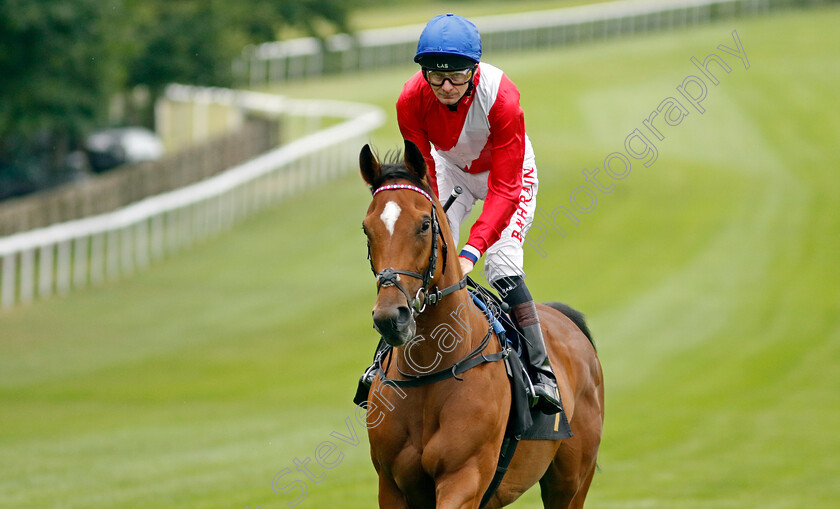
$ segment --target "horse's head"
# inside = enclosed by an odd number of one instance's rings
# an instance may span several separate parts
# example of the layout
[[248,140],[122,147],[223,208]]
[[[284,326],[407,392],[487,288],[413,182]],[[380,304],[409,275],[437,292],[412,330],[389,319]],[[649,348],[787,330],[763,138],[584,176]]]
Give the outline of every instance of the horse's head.
[[378,295],[373,311],[374,327],[391,346],[401,346],[414,337],[416,328],[415,317],[425,306],[429,292],[445,269],[446,257],[444,233],[451,238],[446,220],[440,222],[439,217],[445,217],[440,206],[425,179],[426,165],[420,150],[411,141],[406,141],[403,161],[392,161],[381,166],[367,144],[360,153],[360,166],[363,179],[371,188],[373,198],[363,222],[363,229],[368,239],[371,267],[377,278]]

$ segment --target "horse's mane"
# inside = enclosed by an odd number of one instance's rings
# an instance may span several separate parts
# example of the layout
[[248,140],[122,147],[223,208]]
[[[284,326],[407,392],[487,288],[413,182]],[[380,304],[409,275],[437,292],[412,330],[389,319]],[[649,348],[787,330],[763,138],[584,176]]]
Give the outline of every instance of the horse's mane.
[[382,160],[380,175],[375,179],[371,186],[371,192],[375,192],[379,188],[391,181],[400,179],[404,179],[419,187],[431,195],[433,195],[431,188],[426,180],[420,178],[415,174],[410,172],[403,161],[402,150],[389,150]]

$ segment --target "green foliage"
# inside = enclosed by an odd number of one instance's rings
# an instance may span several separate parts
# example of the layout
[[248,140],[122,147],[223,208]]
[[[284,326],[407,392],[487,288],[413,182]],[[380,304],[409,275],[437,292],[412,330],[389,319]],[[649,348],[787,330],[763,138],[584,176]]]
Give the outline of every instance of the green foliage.
[[36,175],[38,183],[46,183],[62,173],[67,152],[77,146],[92,128],[106,126],[109,102],[117,94],[142,84],[150,88],[154,97],[166,84],[174,82],[202,85],[226,86],[231,84],[231,63],[245,45],[274,39],[284,26],[298,26],[308,34],[317,35],[322,24],[345,30],[349,0],[253,0],[238,2],[210,0],[3,0],[0,4],[0,178],[14,173]]
[[142,50],[130,63],[129,86],[141,84],[150,86],[154,90],[159,90],[168,83],[176,82],[203,85],[226,86],[231,84],[231,63],[245,45],[275,40],[283,26],[296,26],[309,35],[319,36],[318,23],[324,22],[340,30],[346,30],[347,0],[307,1],[252,0],[245,2],[230,2],[222,0],[199,0],[185,1],[149,0],[137,4],[134,8],[144,14],[133,28]]
[[45,129],[77,134],[102,113],[108,104],[101,99],[117,89],[120,75],[118,57],[112,50],[114,33],[109,28],[115,20],[112,2],[103,2],[99,0],[75,0],[62,2],[21,0],[6,0],[0,4],[0,88],[0,137],[4,138],[13,133],[23,137],[31,136]]
[[133,28],[142,49],[129,65],[128,86],[146,84],[157,92],[168,83],[177,82],[201,85],[226,84],[223,68],[227,54],[224,42],[225,24],[214,8],[200,5],[204,2],[160,2],[153,15]]
[[[115,25],[119,19],[119,4],[113,1],[85,0],[52,1],[6,0],[0,4],[0,137],[0,177],[17,174],[29,175],[35,185],[48,182],[63,169],[63,160],[69,149],[77,143],[84,133],[103,120],[108,106],[108,100],[121,86],[120,34]],[[0,199],[6,191],[0,187]]]

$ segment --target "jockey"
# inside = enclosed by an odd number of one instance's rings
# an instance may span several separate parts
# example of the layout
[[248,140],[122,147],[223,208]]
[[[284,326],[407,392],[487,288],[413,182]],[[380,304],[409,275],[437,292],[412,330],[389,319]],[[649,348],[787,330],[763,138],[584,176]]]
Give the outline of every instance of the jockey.
[[481,61],[481,42],[479,32],[473,23],[460,16],[445,13],[430,20],[420,36],[414,61],[422,67],[404,86],[396,104],[398,124],[403,137],[419,146],[427,162],[429,183],[438,196],[447,197],[456,185],[465,191],[449,208],[447,215],[457,246],[460,224],[468,216],[476,200],[484,200],[483,210],[473,225],[459,258],[463,275],[468,274],[484,254],[486,278],[510,307],[512,314],[524,334],[535,392],[535,406],[544,413],[553,414],[561,410],[556,381],[550,365],[534,301],[524,281],[523,240],[534,218],[538,185],[537,172],[533,150],[525,131],[524,116],[519,103],[519,92],[513,82],[499,69]]

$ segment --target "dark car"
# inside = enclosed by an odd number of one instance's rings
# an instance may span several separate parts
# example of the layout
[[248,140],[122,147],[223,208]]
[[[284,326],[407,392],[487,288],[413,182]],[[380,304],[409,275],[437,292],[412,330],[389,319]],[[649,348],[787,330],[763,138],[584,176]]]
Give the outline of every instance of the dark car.
[[96,173],[101,173],[123,164],[157,160],[164,154],[164,147],[159,137],[149,130],[141,127],[124,127],[104,130],[94,133],[87,138],[85,148],[88,154],[91,170]]

